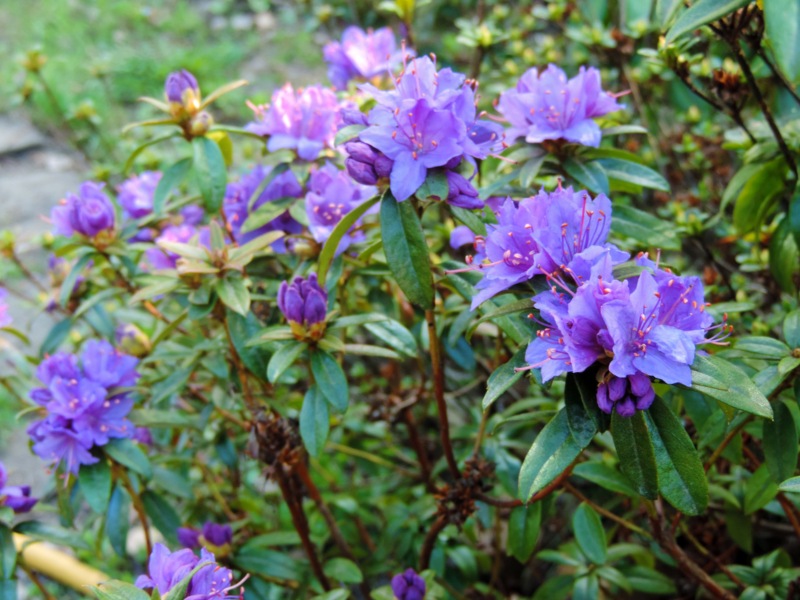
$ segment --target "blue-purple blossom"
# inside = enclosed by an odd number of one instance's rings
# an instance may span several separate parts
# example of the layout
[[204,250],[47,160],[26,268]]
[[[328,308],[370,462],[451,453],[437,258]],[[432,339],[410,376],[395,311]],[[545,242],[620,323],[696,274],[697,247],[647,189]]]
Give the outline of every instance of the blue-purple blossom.
[[39,499],[31,497],[31,487],[26,485],[20,486],[8,486],[8,474],[4,464],[0,460],[0,507],[6,506],[12,509],[16,514],[29,512]]
[[450,247],[455,250],[467,245],[473,245],[476,239],[476,234],[468,227],[464,225],[460,225],[453,229],[450,234]]
[[381,179],[390,177],[394,163],[391,159],[371,146],[361,141],[350,141],[343,146],[348,156],[345,160],[345,166],[348,173],[356,182],[366,185],[377,185]]
[[139,377],[136,369],[139,359],[122,353],[105,341],[92,340],[86,343],[79,363],[77,355],[60,352],[44,359],[37,369],[37,376],[44,386],[31,391],[31,398],[45,410],[45,417],[29,426],[28,432],[34,442],[33,451],[47,462],[64,463],[68,472],[77,473],[80,465],[97,463],[98,459],[90,452],[93,448],[107,444],[111,438],[130,438],[134,433],[134,427],[127,418],[134,401],[124,389],[133,386]]
[[[377,106],[370,111],[367,121],[369,126],[358,135],[360,140],[393,161],[390,177],[390,189],[398,202],[407,199],[422,185],[430,169],[447,166],[450,170],[455,169],[462,160],[472,162],[502,148],[502,127],[480,118],[475,109],[475,95],[473,86],[467,82],[464,76],[447,69],[437,71],[436,64],[427,56],[409,62],[396,82],[394,90],[383,91],[365,83],[360,88],[376,100]],[[369,160],[357,160],[362,164],[370,164]],[[351,172],[357,165],[346,165]]]
[[[187,224],[167,226],[155,240],[156,244],[160,242],[166,242],[189,243],[194,239],[200,237],[202,232],[197,227]],[[175,269],[180,256],[175,253],[158,246],[145,250],[145,257],[148,263],[155,269]],[[202,239],[198,243],[202,245]]]
[[[324,58],[328,65],[328,76],[334,86],[341,90],[346,89],[348,82],[352,79],[368,80],[376,77],[389,75],[403,62],[404,49],[398,49],[393,31],[387,27],[374,30],[370,29],[366,31],[356,26],[350,26],[343,31],[341,42],[330,42],[323,48]],[[408,57],[414,52],[405,52]]]
[[133,219],[138,219],[153,213],[153,201],[156,188],[162,177],[162,173],[157,171],[145,171],[140,174],[132,176],[119,185],[117,189],[119,202],[126,216]]
[[[250,214],[268,202],[286,198],[297,198],[302,195],[303,189],[295,174],[290,169],[274,177],[266,186],[257,198],[252,198],[265,179],[272,171],[272,167],[258,165],[250,172],[242,176],[238,182],[228,184],[223,205],[223,209],[235,240],[240,244],[246,243],[270,231],[284,231],[287,235],[300,233],[303,229],[301,224],[294,219],[287,210],[271,221],[260,227],[244,233],[241,228]],[[287,251],[286,239],[279,239],[270,246],[280,254]]]
[[423,600],[426,592],[426,585],[424,579],[413,570],[409,568],[402,573],[395,575],[391,581],[391,588],[394,595],[397,600]]
[[165,82],[165,96],[170,103],[175,103],[184,106],[190,106],[194,100],[199,107],[200,92],[197,80],[192,73],[185,69],[180,71],[170,73]]
[[0,286],[0,328],[10,326],[12,322],[12,318],[9,313],[8,309],[8,305],[7,301],[8,293],[6,289]]
[[[324,243],[330,236],[333,230],[345,215],[366,200],[377,195],[377,189],[373,186],[368,186],[357,183],[345,172],[328,162],[324,166],[312,172],[308,181],[308,191],[305,200],[310,232],[317,242]],[[342,238],[336,250],[336,256],[347,249],[351,244],[365,239],[364,232],[353,230],[360,225],[360,219]]]
[[116,220],[114,206],[103,191],[104,184],[86,181],[79,188],[78,194],[70,194],[51,210],[51,218],[54,228],[54,232],[59,235],[70,236],[75,233],[92,238],[103,232],[114,230]]
[[333,147],[334,138],[342,119],[340,104],[332,90],[316,85],[295,91],[291,84],[287,83],[273,94],[270,104],[265,106],[251,106],[255,113],[256,120],[246,126],[249,131],[268,138],[267,148],[271,153],[281,149],[291,149],[296,151],[299,158],[309,161],[316,159],[324,149]]
[[577,278],[583,277],[585,255],[574,265],[574,259],[589,247],[608,248],[613,264],[621,263],[628,258],[627,254],[606,243],[610,225],[611,201],[602,194],[592,199],[587,192],[560,187],[549,193],[541,190],[538,195],[515,202],[510,199],[505,200],[497,214],[497,223],[488,225],[484,243],[473,261],[473,266],[483,272],[483,279],[475,286],[478,291],[472,302],[473,309],[489,298],[515,285],[529,280],[538,275],[578,269]]
[[301,338],[310,337],[317,339],[324,333],[327,310],[327,291],[319,285],[316,273],[311,273],[307,279],[296,277],[291,284],[282,281],[277,298],[277,305],[286,318],[296,337]]
[[568,80],[564,72],[552,63],[542,73],[533,67],[524,73],[515,87],[501,94],[497,108],[511,125],[506,134],[509,143],[521,138],[530,143],[540,143],[546,140],[564,140],[588,146],[598,147],[602,136],[600,127],[593,119],[624,108],[616,100],[615,96],[602,90],[599,71],[594,68],[581,67],[578,75]]
[[178,539],[182,546],[192,549],[196,549],[206,544],[217,548],[225,546],[231,543],[233,539],[233,532],[231,526],[227,524],[219,524],[208,521],[203,525],[202,529],[187,527],[178,528],[176,532]]
[[162,598],[193,571],[197,567],[203,565],[192,577],[186,591],[185,600],[232,600],[241,598],[241,594],[233,595],[229,593],[242,585],[232,583],[233,578],[231,570],[217,564],[214,555],[203,548],[199,557],[190,549],[183,549],[172,553],[164,544],[156,543],[148,561],[148,575],[140,575],[136,581],[136,586],[142,589],[157,589]]

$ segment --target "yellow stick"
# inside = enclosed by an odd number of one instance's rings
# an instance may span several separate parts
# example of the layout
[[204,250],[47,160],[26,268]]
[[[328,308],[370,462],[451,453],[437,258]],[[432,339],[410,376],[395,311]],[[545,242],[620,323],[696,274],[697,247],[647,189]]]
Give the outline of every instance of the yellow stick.
[[91,595],[88,586],[96,585],[111,579],[108,575],[82,563],[72,556],[62,551],[23,535],[14,533],[13,538],[19,557],[20,562],[26,567],[64,585],[76,590],[86,595]]

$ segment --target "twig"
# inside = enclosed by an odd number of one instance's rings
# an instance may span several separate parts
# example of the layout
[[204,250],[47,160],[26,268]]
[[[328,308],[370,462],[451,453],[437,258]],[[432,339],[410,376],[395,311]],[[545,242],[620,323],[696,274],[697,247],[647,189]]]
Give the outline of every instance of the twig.
[[548,496],[562,485],[569,476],[575,463],[574,462],[567,468],[547,486],[535,494],[525,503],[518,499],[512,500],[495,499],[484,494],[476,494],[476,499],[495,507],[502,508],[513,508],[536,502]]
[[406,425],[408,432],[411,445],[417,455],[423,480],[429,491],[435,491],[435,487],[431,479],[431,467],[423,444],[422,443],[416,423],[410,406],[405,408],[401,411],[401,415]]
[[597,504],[592,501],[576,488],[566,481],[562,484],[565,490],[590,506],[597,512],[602,515],[624,527],[647,538],[652,539],[652,535],[647,531]]
[[[46,600],[56,600],[55,596],[52,595],[46,588],[36,573],[23,564],[19,564],[20,568],[25,572],[28,577],[35,585],[39,590],[45,599]],[[13,594],[13,588],[12,591]]]
[[749,416],[737,426],[729,432],[712,454],[704,466],[704,470],[708,471],[711,466],[716,462],[725,449],[731,442],[752,419],[752,416]]
[[429,530],[426,536],[421,549],[419,561],[419,570],[424,571],[429,567],[432,551],[439,534],[447,525],[447,520],[445,516],[440,515]]
[[113,465],[121,480],[124,486],[131,498],[134,509],[141,523],[143,529],[146,547],[148,556],[152,553],[152,541],[149,527],[149,523],[144,505],[139,495],[135,490],[125,469],[119,467],[115,461]]

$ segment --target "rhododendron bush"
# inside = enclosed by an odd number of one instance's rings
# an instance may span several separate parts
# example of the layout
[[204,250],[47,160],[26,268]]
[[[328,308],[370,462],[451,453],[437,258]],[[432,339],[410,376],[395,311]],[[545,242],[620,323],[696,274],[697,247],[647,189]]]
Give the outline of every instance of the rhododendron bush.
[[[800,478],[796,477],[800,415],[800,312],[798,302],[800,195],[796,195],[800,66],[796,9],[779,0],[659,2],[537,4],[517,7],[482,1],[475,15],[433,24],[413,2],[391,3],[395,28],[350,26],[318,51],[327,63],[329,80],[304,87],[288,81],[265,104],[249,100],[245,80],[213,90],[186,68],[170,73],[160,97],[143,97],[152,117],[124,130],[140,144],[125,163],[97,170],[82,185],[52,200],[49,284],[39,300],[56,322],[40,347],[33,347],[7,307],[25,299],[0,290],[0,351],[14,370],[1,378],[51,485],[37,497],[15,464],[0,465],[0,596],[43,597],[90,593],[101,599],[460,598],[796,597],[800,592]],[[99,573],[70,592],[55,573],[38,567],[24,548],[37,540],[50,541]],[[241,122],[221,118],[214,104],[222,95],[240,101]],[[1,249],[8,262],[25,267],[9,237]],[[454,33],[467,51],[452,51]]]

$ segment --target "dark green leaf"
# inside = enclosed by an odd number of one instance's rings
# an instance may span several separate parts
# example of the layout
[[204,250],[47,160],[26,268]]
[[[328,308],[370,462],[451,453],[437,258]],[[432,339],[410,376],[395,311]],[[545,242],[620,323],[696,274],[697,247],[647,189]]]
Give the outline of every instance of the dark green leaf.
[[305,446],[310,455],[316,457],[321,453],[327,439],[329,431],[329,415],[328,404],[316,385],[309,387],[304,398],[299,420],[299,430]]
[[352,561],[345,558],[332,558],[326,562],[323,568],[324,573],[330,578],[343,583],[359,583],[363,581],[363,576],[357,565]]
[[520,499],[526,502],[535,494],[543,489],[572,464],[575,459],[580,455],[582,448],[571,436],[565,410],[561,410],[539,433],[527,454],[520,471],[519,482],[519,489]]
[[744,515],[750,515],[759,510],[765,506],[774,499],[778,491],[778,485],[773,479],[766,465],[762,464],[750,477],[745,484],[744,505]]
[[762,165],[743,186],[736,200],[733,213],[733,223],[741,233],[747,233],[759,229],[785,189],[784,177],[786,172],[785,164],[782,158],[778,158]]
[[656,499],[658,489],[657,468],[654,449],[642,411],[637,411],[631,418],[621,417],[615,410],[611,418],[611,431],[618,457],[621,471],[627,476],[639,494],[650,499]]
[[171,192],[183,181],[192,165],[192,159],[188,158],[184,158],[170,166],[163,174],[156,187],[153,197],[153,214],[160,215],[163,211],[166,200]]
[[428,171],[425,181],[415,193],[416,197],[422,200],[432,199],[433,200],[446,200],[449,193],[449,186],[444,170],[436,169]]
[[783,216],[773,234],[769,246],[769,260],[770,270],[782,290],[791,294],[795,294],[797,289],[796,280],[800,267],[800,251],[791,227],[789,217]]
[[665,222],[651,214],[628,206],[616,205],[613,210],[613,215],[611,228],[614,233],[630,238],[647,247],[653,247],[672,250],[680,250],[681,243],[674,226]]
[[510,360],[498,367],[489,377],[487,381],[487,390],[482,402],[482,407],[485,412],[494,402],[523,376],[523,372],[515,369],[526,365],[525,356],[526,347],[524,346],[513,355]]
[[161,496],[150,490],[146,490],[140,496],[146,512],[152,523],[171,544],[177,544],[177,528],[181,526],[181,519],[174,509],[171,503]]
[[306,347],[306,344],[299,341],[291,341],[284,344],[274,353],[269,362],[267,368],[267,378],[270,383],[275,383],[278,379],[298,358]]
[[572,600],[595,600],[600,598],[599,580],[596,574],[590,573],[576,579],[572,595]]
[[582,552],[593,564],[600,565],[606,562],[607,546],[605,534],[600,517],[587,503],[581,503],[573,514],[572,525],[576,540]]
[[635,496],[637,492],[632,485],[629,479],[614,468],[601,462],[588,461],[579,464],[573,469],[573,474],[583,478],[595,484],[608,490],[630,496]]
[[400,288],[411,302],[425,308],[432,308],[434,300],[434,286],[428,248],[420,222],[412,203],[408,201],[399,202],[388,192],[381,201],[381,233],[385,255],[390,268]]
[[541,513],[542,503],[538,502],[532,504],[515,507],[509,515],[508,528],[507,553],[522,563],[526,563],[534,551],[539,536],[541,521]]
[[128,496],[120,485],[116,485],[113,490],[110,499],[106,521],[106,533],[113,549],[121,558],[126,556],[127,537],[129,526],[129,520],[130,500]]
[[531,158],[524,163],[520,169],[519,175],[520,185],[524,188],[530,188],[539,172],[547,157],[547,154],[543,152],[542,154]]
[[334,146],[338,146],[357,137],[362,130],[366,129],[366,126],[361,124],[353,124],[340,128],[336,134],[334,141]]
[[390,319],[379,322],[374,322],[366,323],[364,327],[379,340],[396,351],[408,357],[415,357],[419,354],[416,339],[401,323]]
[[790,348],[795,349],[800,348],[800,309],[795,309],[787,314],[782,325],[784,339]]
[[581,162],[573,158],[568,158],[563,164],[565,172],[580,185],[596,193],[609,194],[609,185],[608,176],[599,161]]
[[788,215],[789,225],[794,236],[796,245],[800,248],[800,193],[796,193],[793,197],[790,202]]
[[679,37],[709,23],[719,19],[748,4],[751,0],[698,0],[688,9],[680,15],[668,32],[666,38],[666,43],[669,44]]
[[669,192],[670,188],[668,182],[656,171],[638,163],[627,160],[616,158],[604,158],[597,161],[604,169],[609,179],[616,180],[662,191]]
[[773,54],[779,67],[787,79],[791,82],[796,82],[800,77],[800,3],[795,1],[775,0],[763,0],[763,8],[767,39],[773,50]]
[[8,580],[13,578],[15,571],[17,557],[17,553],[13,539],[11,530],[4,524],[0,523],[0,580]]
[[148,479],[152,477],[152,470],[149,459],[135,443],[129,439],[118,438],[112,440],[103,447],[104,452],[115,461],[133,470]]
[[179,137],[180,133],[175,132],[166,134],[150,140],[140,145],[135,149],[133,151],[127,159],[123,169],[123,173],[129,172],[137,157],[147,148],[151,146],[167,140]]
[[105,513],[108,507],[108,503],[110,499],[112,482],[111,473],[108,463],[104,458],[95,464],[82,466],[79,472],[79,480],[81,489],[88,504],[96,513]]
[[790,354],[790,348],[785,344],[779,340],[764,336],[746,336],[736,339],[735,349],[739,351],[745,352],[767,359],[779,359]]
[[449,207],[455,218],[468,227],[474,233],[478,235],[486,235],[486,225],[474,211],[459,207],[453,206]]
[[779,490],[783,492],[800,493],[800,476],[796,476],[788,479],[782,482],[779,487]]
[[639,565],[623,568],[622,571],[633,590],[655,595],[664,595],[675,597],[678,593],[674,581],[667,576],[652,568]]
[[226,189],[227,181],[227,175],[224,158],[220,149],[216,142],[206,137],[197,137],[192,140],[194,155],[193,163],[196,180],[208,212],[214,214],[220,210]]
[[214,289],[221,301],[229,308],[240,315],[245,316],[248,314],[250,306],[250,294],[245,282],[240,276],[228,276],[230,277],[216,279]]
[[320,350],[316,350],[311,353],[311,366],[313,375],[322,396],[334,409],[340,413],[346,412],[349,401],[348,381],[341,367],[334,357],[327,353]]
[[71,296],[78,278],[82,273],[87,264],[94,258],[94,253],[89,253],[81,256],[72,267],[69,273],[62,283],[60,289],[59,303],[62,307],[66,306]]
[[43,357],[55,353],[69,334],[72,328],[73,322],[71,318],[66,318],[57,323],[51,328],[41,346],[39,354]]
[[[582,447],[586,447],[592,440],[597,431],[597,424],[588,411],[587,406],[585,406],[574,374],[568,373],[566,379],[565,392],[564,390],[565,408],[569,428],[573,439]],[[596,400],[593,405],[596,407]]]
[[268,363],[268,355],[262,348],[250,346],[248,343],[264,331],[263,326],[252,312],[248,312],[245,318],[235,312],[229,311],[226,316],[234,345],[245,366],[254,374],[259,377],[263,377]]
[[111,580],[102,583],[98,586],[90,589],[98,600],[150,600],[150,596],[143,590],[132,584],[116,580]]
[[798,457],[798,434],[795,423],[790,410],[782,401],[778,401],[773,404],[774,421],[763,421],[763,446],[765,461],[771,475],[776,482],[782,482],[792,477],[796,469]]
[[268,550],[248,542],[235,555],[234,562],[242,571],[261,574],[272,577],[285,580],[298,580],[301,576],[298,566],[298,561],[287,553],[282,551]]
[[358,219],[362,217],[366,212],[380,200],[380,196],[376,196],[364,202],[346,214],[339,222],[331,233],[324,245],[319,257],[317,272],[320,281],[326,281],[328,271],[333,261],[342,238],[352,227]]
[[708,484],[703,466],[696,450],[683,425],[670,409],[660,398],[656,397],[652,405],[645,415],[654,450],[657,469],[659,490],[665,499],[677,509],[689,515],[697,515],[705,511],[708,504]]
[[293,203],[299,200],[293,197],[288,197],[266,202],[251,212],[248,215],[241,228],[241,233],[246,233],[260,228],[286,212]]
[[702,356],[698,354],[695,358],[692,368],[692,388],[700,392],[738,409],[760,416],[772,419],[773,415],[771,406],[761,391],[745,373],[729,362],[715,355]]

